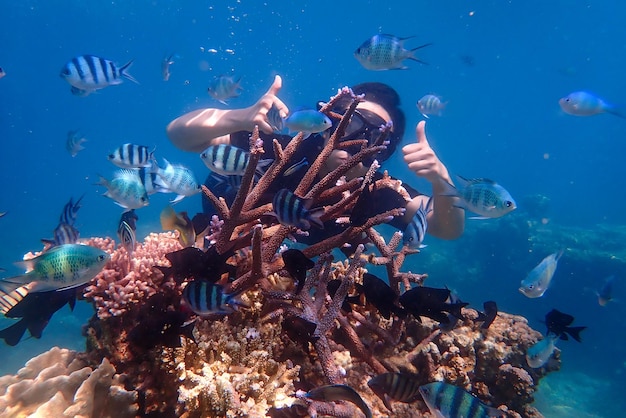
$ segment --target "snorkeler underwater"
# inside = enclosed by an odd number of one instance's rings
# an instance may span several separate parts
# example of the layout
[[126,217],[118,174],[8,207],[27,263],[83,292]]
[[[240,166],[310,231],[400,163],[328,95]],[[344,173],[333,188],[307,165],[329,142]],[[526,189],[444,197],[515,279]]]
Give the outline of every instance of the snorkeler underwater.
[[[247,1],[181,3],[174,0],[141,4],[86,2],[65,5],[37,1],[5,3],[0,68],[0,125],[3,195],[0,205],[0,355],[0,417],[509,417],[617,417],[626,406],[620,391],[626,368],[624,285],[626,254],[625,198],[614,190],[624,176],[620,155],[626,154],[626,90],[619,81],[626,8],[601,0],[592,7],[541,2],[474,4],[461,2],[424,4],[405,1],[352,3]],[[604,29],[580,32],[579,27]]]

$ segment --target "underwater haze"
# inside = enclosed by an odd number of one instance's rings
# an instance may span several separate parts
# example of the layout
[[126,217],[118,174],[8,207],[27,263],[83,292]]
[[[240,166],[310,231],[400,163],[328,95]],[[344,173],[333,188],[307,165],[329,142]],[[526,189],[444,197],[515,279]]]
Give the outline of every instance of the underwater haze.
[[[504,186],[518,201],[514,219],[526,223],[525,196],[542,196],[550,200],[542,222],[580,229],[580,242],[597,233],[596,224],[617,230],[624,227],[626,208],[624,160],[626,153],[626,109],[626,25],[626,7],[613,1],[373,1],[175,1],[24,1],[0,2],[0,64],[5,74],[0,80],[0,168],[2,183],[0,234],[3,239],[0,264],[7,276],[21,273],[13,264],[30,251],[41,251],[41,238],[50,238],[66,201],[84,196],[77,224],[81,237],[116,236],[121,208],[102,195],[106,189],[96,185],[99,175],[110,179],[116,168],[105,157],[124,142],[156,147],[158,159],[186,165],[203,181],[208,172],[198,155],[177,150],[164,134],[167,123],[184,113],[203,107],[238,108],[250,106],[267,91],[276,74],[283,78],[283,87],[278,96],[292,109],[312,107],[320,100],[327,100],[342,87],[368,81],[386,82],[399,92],[408,123],[402,145],[415,141],[414,127],[423,117],[415,103],[426,94],[437,94],[446,104],[441,114],[428,117],[425,128],[431,145],[451,173],[470,178],[489,178]],[[525,316],[533,328],[545,333],[544,316],[553,307],[576,317],[574,325],[587,326],[581,341],[560,341],[562,368],[540,380],[535,405],[546,417],[610,417],[626,409],[623,389],[626,372],[626,271],[611,271],[608,265],[588,265],[584,271],[570,267],[575,253],[566,250],[551,287],[542,298],[530,299],[518,292],[519,283],[546,254],[530,254],[502,229],[490,242],[471,239],[483,223],[506,222],[502,220],[467,220],[467,233],[454,243],[426,237],[424,254],[442,252],[461,274],[432,276],[431,286],[448,286],[478,308],[484,300],[497,300],[499,310]],[[28,359],[54,345],[84,350],[81,326],[94,311],[84,302],[72,312],[66,307],[56,314],[40,340],[31,338],[12,348],[0,343],[0,375],[16,372]],[[70,85],[58,75],[65,64],[75,56],[93,54],[122,65],[133,60],[128,72],[135,78],[81,97],[70,92]],[[354,50],[372,35],[388,33],[405,39],[407,49],[433,43],[415,53],[425,64],[405,59],[406,70],[370,71],[354,58]],[[588,91],[611,105],[610,111],[582,117],[566,113],[558,100],[575,91]],[[159,214],[173,195],[155,194],[147,207],[139,209],[138,239],[161,230]],[[241,94],[222,104],[206,93],[212,78],[222,75],[241,77]],[[429,186],[407,168],[398,151],[383,166],[390,174],[419,189]],[[601,308],[595,295],[605,277],[615,274],[614,301]],[[78,131],[87,140],[74,158],[66,149],[67,131]],[[178,203],[175,210],[194,214],[202,209],[199,193]],[[479,263],[490,263],[488,276],[477,277],[465,263],[468,257]],[[498,257],[493,247],[505,248],[530,263]],[[171,55],[170,78],[164,82],[160,63]],[[419,255],[410,261],[413,272],[425,270]],[[462,248],[465,255],[455,260],[455,250]],[[441,260],[434,271],[444,271]]]

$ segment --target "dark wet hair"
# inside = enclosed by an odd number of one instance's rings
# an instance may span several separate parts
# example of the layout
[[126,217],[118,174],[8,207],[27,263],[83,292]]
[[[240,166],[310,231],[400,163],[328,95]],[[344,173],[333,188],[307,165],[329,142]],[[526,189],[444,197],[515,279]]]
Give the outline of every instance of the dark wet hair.
[[[401,142],[405,131],[406,119],[404,113],[400,107],[400,96],[393,88],[386,84],[378,82],[367,82],[355,85],[352,89],[355,94],[365,94],[365,100],[371,102],[376,103],[383,107],[389,114],[393,123],[393,130],[388,137],[389,143],[386,150],[378,154],[376,157],[381,162],[387,160],[394,152],[397,147]],[[339,113],[343,113],[347,109],[350,104],[351,100],[347,97],[345,100],[341,100],[334,106],[333,110]]]

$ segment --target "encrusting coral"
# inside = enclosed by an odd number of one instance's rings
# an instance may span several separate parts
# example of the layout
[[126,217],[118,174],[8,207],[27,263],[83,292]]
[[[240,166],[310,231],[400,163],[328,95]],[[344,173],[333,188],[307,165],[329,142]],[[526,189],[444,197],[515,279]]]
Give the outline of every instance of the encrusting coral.
[[[181,303],[183,290],[197,273],[172,274],[176,268],[168,255],[182,249],[174,233],[150,234],[136,249],[130,262],[125,248],[116,248],[112,239],[94,238],[87,242],[111,253],[111,261],[86,289],[83,296],[95,306],[97,312],[86,327],[88,364],[123,373],[125,389],[137,394],[137,415],[167,417],[297,416],[320,415],[357,417],[363,414],[351,403],[314,400],[295,394],[328,384],[346,384],[357,390],[377,417],[391,414],[366,383],[371,377],[391,371],[414,372],[423,384],[441,379],[470,390],[484,401],[508,411],[509,416],[535,417],[539,415],[530,405],[535,384],[548,368],[533,370],[526,365],[524,353],[541,335],[529,328],[524,318],[501,313],[486,331],[473,322],[477,315],[472,309],[463,309],[465,319],[448,331],[443,331],[435,321],[394,315],[385,320],[371,303],[352,303],[350,311],[345,310],[346,297],[363,285],[368,263],[384,267],[390,288],[397,296],[424,282],[428,275],[402,271],[404,260],[416,251],[401,246],[402,234],[393,234],[388,242],[374,227],[404,213],[403,206],[370,215],[360,223],[348,220],[360,197],[376,189],[390,188],[402,199],[410,199],[400,182],[387,175],[375,178],[376,162],[365,177],[346,182],[344,175],[361,160],[383,150],[390,126],[381,126],[380,137],[373,146],[361,140],[362,149],[316,183],[323,162],[339,143],[351,116],[361,98],[345,87],[320,110],[333,116],[329,109],[341,98],[350,98],[351,105],[294,192],[324,210],[323,221],[336,220],[346,223],[343,231],[302,249],[303,257],[318,258],[302,279],[290,276],[282,255],[285,239],[302,234],[296,227],[260,220],[272,207],[261,198],[304,139],[300,133],[284,148],[274,140],[275,160],[256,184],[253,176],[263,151],[257,129],[250,137],[250,159],[238,193],[231,207],[205,187],[202,191],[218,210],[207,250],[191,249],[212,260],[203,276],[209,276],[228,293],[241,296],[245,306],[226,316],[199,318]],[[393,403],[394,416],[418,417],[428,415],[426,406],[420,399],[413,404]],[[333,250],[351,245],[354,252],[346,261],[334,262]],[[374,245],[375,252],[357,244],[365,239]],[[330,280],[338,280],[338,287],[331,293],[328,288]]]
[[45,417],[117,417],[122,418],[136,416],[138,409],[136,392],[124,390],[123,379],[105,357],[96,368],[89,367],[81,354],[66,349],[54,348],[30,360],[26,364],[17,374],[0,377],[0,417],[17,417],[22,416]]

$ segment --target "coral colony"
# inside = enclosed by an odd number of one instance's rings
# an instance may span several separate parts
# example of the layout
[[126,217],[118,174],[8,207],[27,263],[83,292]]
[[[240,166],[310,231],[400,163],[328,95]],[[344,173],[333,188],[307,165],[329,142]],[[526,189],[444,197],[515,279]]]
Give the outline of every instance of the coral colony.
[[[284,149],[274,140],[275,161],[255,184],[255,169],[264,152],[257,130],[250,137],[250,159],[238,193],[231,207],[205,187],[202,191],[218,210],[207,230],[206,249],[182,248],[175,233],[151,234],[134,249],[130,263],[127,251],[109,238],[91,238],[87,243],[109,252],[111,259],[84,291],[83,297],[94,305],[96,313],[85,328],[87,347],[85,354],[56,348],[29,361],[15,376],[0,377],[0,416],[37,414],[41,416],[276,417],[326,416],[340,417],[381,416],[414,417],[431,416],[416,387],[441,380],[469,392],[507,417],[538,417],[542,415],[530,405],[539,378],[560,366],[558,349],[544,368],[532,369],[525,362],[526,349],[542,337],[521,317],[499,312],[491,326],[481,327],[479,312],[465,307],[461,319],[444,328],[425,314],[403,310],[399,295],[421,286],[428,275],[401,271],[404,260],[418,251],[402,245],[402,234],[396,233],[388,241],[373,228],[404,212],[400,207],[349,224],[343,232],[306,247],[292,259],[294,251],[284,251],[285,240],[305,233],[292,226],[259,222],[273,208],[271,204],[260,204],[262,196],[304,139],[300,132]],[[324,160],[338,144],[360,98],[345,87],[320,110],[333,118],[341,117],[329,111],[338,99],[350,95],[353,103],[294,193],[325,209],[321,221],[346,222],[360,195],[374,188],[392,188],[409,199],[400,182],[387,176],[373,182],[376,163],[365,178],[345,181],[344,174],[358,163],[384,149],[385,128],[381,130],[382,139],[372,146],[361,140],[363,149],[317,183],[313,182]],[[217,296],[237,298],[239,303],[226,315],[198,317],[183,299],[183,289],[199,279],[208,283],[201,288],[221,292]],[[384,266],[390,298],[360,298],[368,265]],[[336,262],[330,251],[363,241],[366,236],[374,247],[354,244],[349,259]],[[403,395],[394,382],[409,380],[413,396]],[[380,382],[388,382],[390,387],[381,389]]]

